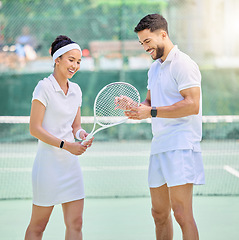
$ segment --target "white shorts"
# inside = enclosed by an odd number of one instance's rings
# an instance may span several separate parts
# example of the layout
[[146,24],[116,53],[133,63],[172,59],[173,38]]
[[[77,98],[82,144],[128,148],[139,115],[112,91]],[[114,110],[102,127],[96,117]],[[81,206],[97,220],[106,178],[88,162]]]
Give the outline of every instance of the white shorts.
[[187,184],[188,183],[192,183],[196,185],[201,184],[205,184],[205,178],[202,157],[201,152],[195,152],[192,150],[176,150],[174,151],[170,151],[152,155],[150,156],[150,160],[148,174],[148,183],[150,188],[154,188],[159,187],[165,184],[169,187]]

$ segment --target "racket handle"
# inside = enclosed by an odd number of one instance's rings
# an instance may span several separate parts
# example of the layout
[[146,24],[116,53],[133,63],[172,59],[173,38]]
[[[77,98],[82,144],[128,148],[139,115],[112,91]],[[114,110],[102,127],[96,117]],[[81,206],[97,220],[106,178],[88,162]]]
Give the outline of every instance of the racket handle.
[[84,143],[90,140],[93,136],[93,134],[89,134],[86,138],[86,139],[81,142],[82,145],[86,145]]

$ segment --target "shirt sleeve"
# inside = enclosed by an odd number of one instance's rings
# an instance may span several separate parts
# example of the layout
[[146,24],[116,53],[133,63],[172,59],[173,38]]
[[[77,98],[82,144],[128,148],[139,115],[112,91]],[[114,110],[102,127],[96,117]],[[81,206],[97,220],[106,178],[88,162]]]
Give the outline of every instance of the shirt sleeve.
[[46,108],[47,104],[47,94],[46,90],[47,90],[45,85],[41,79],[37,85],[34,90],[33,93],[32,102],[33,100],[37,100],[40,101]]
[[182,91],[182,90],[194,87],[200,87],[201,85],[201,72],[200,74],[199,68],[195,62],[188,57],[189,58],[184,57],[186,58],[182,58],[181,61],[176,61],[176,63],[172,65],[172,74],[174,78],[178,85],[178,91]]

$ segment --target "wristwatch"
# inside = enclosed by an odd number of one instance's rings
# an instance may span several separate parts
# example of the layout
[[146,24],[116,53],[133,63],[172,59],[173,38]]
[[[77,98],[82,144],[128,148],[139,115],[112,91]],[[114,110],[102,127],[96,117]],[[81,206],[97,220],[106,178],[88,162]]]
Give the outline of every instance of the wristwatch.
[[157,115],[157,111],[156,107],[152,107],[151,111],[151,115],[152,117],[156,117]]

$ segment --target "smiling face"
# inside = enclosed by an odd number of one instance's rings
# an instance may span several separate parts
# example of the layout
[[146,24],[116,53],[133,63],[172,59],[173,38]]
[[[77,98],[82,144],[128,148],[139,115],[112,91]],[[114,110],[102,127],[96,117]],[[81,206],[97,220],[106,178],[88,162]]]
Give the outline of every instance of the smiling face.
[[57,69],[62,76],[64,76],[64,78],[72,78],[76,72],[80,69],[81,56],[81,52],[77,49],[73,49],[65,53],[60,57],[58,57],[55,61]]
[[145,29],[143,30],[138,32],[138,36],[140,44],[144,47],[144,50],[150,54],[153,60],[159,59],[160,58],[164,61],[166,57],[165,48],[167,34],[165,31],[161,30],[157,30],[153,32],[152,33],[149,29]]

